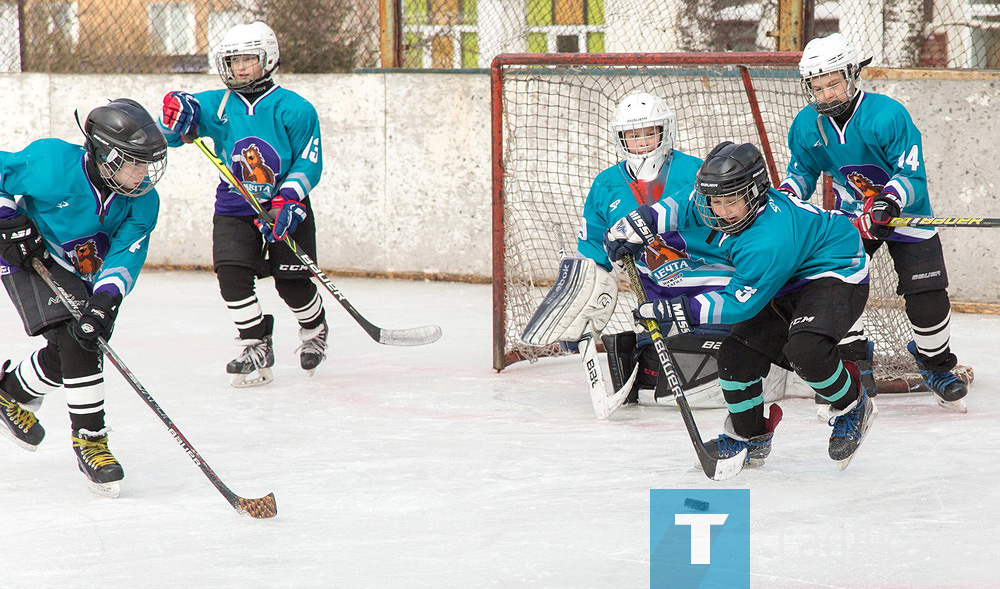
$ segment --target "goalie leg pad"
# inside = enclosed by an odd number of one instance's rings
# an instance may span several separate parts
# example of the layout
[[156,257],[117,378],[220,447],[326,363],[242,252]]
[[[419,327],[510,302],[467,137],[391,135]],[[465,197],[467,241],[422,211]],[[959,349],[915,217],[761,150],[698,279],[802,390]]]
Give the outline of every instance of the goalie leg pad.
[[617,301],[618,287],[612,275],[589,258],[573,257],[564,259],[560,266],[555,284],[542,301],[521,335],[521,341],[528,345],[547,346],[559,341],[579,341],[589,323],[595,331],[602,331],[609,322]]
[[[637,364],[636,349],[636,334],[630,331],[616,334],[602,335],[602,340],[607,356],[613,390],[617,391],[621,390]],[[636,403],[638,392],[640,386],[640,380],[644,377],[640,373],[633,385],[624,403]]]

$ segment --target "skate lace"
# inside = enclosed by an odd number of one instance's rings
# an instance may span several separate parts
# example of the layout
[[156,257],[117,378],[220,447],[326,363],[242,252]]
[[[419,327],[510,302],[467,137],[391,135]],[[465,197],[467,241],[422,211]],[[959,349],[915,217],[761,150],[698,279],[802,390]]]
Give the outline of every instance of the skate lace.
[[950,385],[961,380],[951,372],[936,372],[921,370],[920,372],[928,386],[936,392],[941,393]]
[[833,426],[833,432],[831,436],[841,438],[858,438],[860,434],[861,417],[865,406],[859,404],[859,406],[844,415],[832,418],[828,424]]
[[737,440],[725,434],[720,434],[716,441],[716,446],[719,456],[726,458],[734,456],[745,448],[749,449],[749,445],[745,442]]
[[106,436],[93,440],[73,436],[73,443],[75,447],[79,448],[83,459],[89,464],[96,469],[106,466],[119,464],[108,448],[108,440]]
[[297,353],[303,353],[301,354],[311,353],[325,358],[325,353],[327,349],[326,335],[327,331],[324,324],[322,331],[312,338],[303,342],[295,351]]
[[243,351],[237,359],[240,362],[250,362],[256,368],[264,367],[266,363],[267,349],[266,341],[258,340],[253,343],[247,344]]
[[8,420],[24,432],[28,432],[38,422],[37,418],[33,412],[24,409],[15,401],[6,401],[0,397],[0,406],[3,406],[8,416]]

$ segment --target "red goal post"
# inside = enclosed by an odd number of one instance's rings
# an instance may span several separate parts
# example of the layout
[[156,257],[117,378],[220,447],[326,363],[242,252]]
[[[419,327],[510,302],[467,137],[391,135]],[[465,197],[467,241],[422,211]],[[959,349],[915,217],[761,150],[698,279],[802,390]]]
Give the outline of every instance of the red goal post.
[[[571,256],[576,250],[576,234],[588,190],[596,174],[618,162],[608,123],[618,101],[632,91],[646,91],[665,99],[678,118],[674,148],[701,158],[720,141],[751,142],[762,149],[774,185],[783,178],[789,159],[786,134],[793,119],[806,103],[797,68],[800,52],[759,53],[511,54],[496,56],[491,69],[493,263],[493,366],[498,371],[515,362],[560,354],[558,347],[540,348],[519,343],[518,337],[552,283],[563,253]],[[872,303],[868,308],[869,336],[876,344],[876,371],[881,381],[891,378],[910,378],[896,389],[912,386],[915,368],[904,347],[910,330],[899,298],[894,294],[896,279],[891,263],[880,253],[880,271],[873,268]],[[634,299],[625,283],[619,287],[619,303],[606,334],[631,329]],[[821,201],[822,186],[813,201]]]

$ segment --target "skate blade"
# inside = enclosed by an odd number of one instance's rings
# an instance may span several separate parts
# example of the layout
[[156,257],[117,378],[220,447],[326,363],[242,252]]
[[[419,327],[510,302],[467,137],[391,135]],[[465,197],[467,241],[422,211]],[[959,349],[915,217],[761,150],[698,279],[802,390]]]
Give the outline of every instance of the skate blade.
[[88,488],[91,493],[99,496],[111,498],[118,498],[120,495],[120,484],[118,481],[106,483],[99,483],[91,481],[88,481]]
[[16,436],[5,427],[0,430],[0,434],[10,439],[19,446],[23,448],[28,451],[34,452],[37,450],[37,446],[34,446],[25,442]]
[[935,395],[936,400],[940,406],[948,410],[960,413],[967,413],[967,407],[964,398],[953,401],[946,401]]
[[270,383],[273,379],[273,375],[270,368],[261,368],[256,371],[256,377],[253,372],[246,374],[239,373],[230,375],[231,379],[231,386],[238,388],[244,388],[263,385]]

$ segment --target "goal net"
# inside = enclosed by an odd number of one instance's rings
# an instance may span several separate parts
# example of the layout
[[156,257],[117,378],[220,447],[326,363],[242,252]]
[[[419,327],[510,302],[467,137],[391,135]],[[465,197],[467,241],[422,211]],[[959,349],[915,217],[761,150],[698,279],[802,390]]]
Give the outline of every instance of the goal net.
[[[762,148],[773,183],[780,182],[788,163],[787,131],[795,115],[805,104],[797,69],[800,53],[680,53],[676,54],[514,54],[497,56],[492,65],[494,360],[497,371],[513,363],[561,353],[558,347],[534,347],[519,342],[518,337],[551,285],[562,256],[576,253],[576,236],[587,192],[595,176],[618,161],[608,123],[618,102],[630,92],[644,91],[664,98],[678,118],[674,149],[702,158],[720,141],[750,142]],[[896,277],[890,260],[882,247],[875,259],[870,303],[866,312],[869,338],[875,342],[876,374],[880,380],[916,377],[916,367],[904,347],[911,338],[901,299],[895,295]],[[631,310],[636,302],[625,281],[620,281],[618,306],[605,333],[632,330]],[[822,202],[822,185],[812,200]]]

